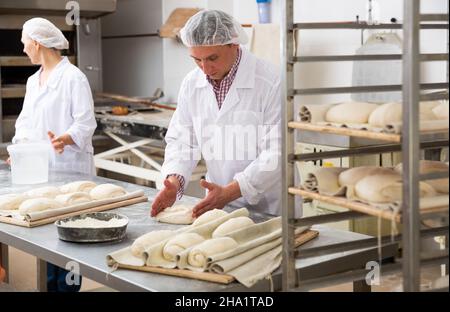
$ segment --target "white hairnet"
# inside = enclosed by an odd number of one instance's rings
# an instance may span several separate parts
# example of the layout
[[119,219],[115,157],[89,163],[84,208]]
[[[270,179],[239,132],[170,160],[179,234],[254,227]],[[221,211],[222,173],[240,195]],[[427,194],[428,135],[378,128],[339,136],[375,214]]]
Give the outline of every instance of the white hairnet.
[[42,18],[32,18],[24,23],[23,28],[23,32],[32,39],[36,41],[43,46],[49,48],[54,48],[60,50],[67,49],[69,48],[69,44],[67,40],[64,36],[62,32],[52,23],[46,19]]
[[218,10],[202,10],[190,18],[180,32],[181,38],[183,42],[187,47],[202,46],[213,46],[231,44],[246,44],[248,41],[248,37],[240,24],[233,17],[226,13]]

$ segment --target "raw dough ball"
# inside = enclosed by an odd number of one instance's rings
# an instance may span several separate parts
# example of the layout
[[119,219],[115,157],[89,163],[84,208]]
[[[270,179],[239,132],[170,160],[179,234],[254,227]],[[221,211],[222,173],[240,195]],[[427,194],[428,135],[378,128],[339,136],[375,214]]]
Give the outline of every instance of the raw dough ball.
[[60,191],[65,194],[67,193],[84,192],[88,193],[94,188],[98,185],[97,184],[91,181],[74,181],[76,182],[69,183],[64,185],[60,187]]
[[330,122],[343,123],[361,123],[359,124],[367,123],[370,115],[378,106],[378,104],[369,103],[365,102],[345,102],[340,104],[335,105],[327,111],[326,116],[326,121]]
[[437,118],[434,112],[433,113],[433,109],[439,106],[440,102],[438,101],[421,101],[419,105],[420,105],[420,110],[419,119],[422,120],[436,120]]
[[196,233],[184,233],[176,236],[168,241],[165,245],[163,249],[163,254],[164,258],[170,261],[176,261],[176,255],[181,252],[188,248],[198,244],[206,240],[202,236]]
[[194,206],[190,205],[174,205],[176,206],[169,207],[165,209],[155,216],[155,219],[159,222],[173,224],[192,224],[194,219],[192,216],[192,213]]
[[84,203],[89,202],[92,200],[89,194],[88,193],[80,192],[73,192],[75,193],[71,193],[59,195],[54,199],[62,204],[62,205],[67,206]]
[[381,173],[395,173],[393,169],[389,168],[385,168],[372,166],[364,166],[352,168],[340,173],[339,178],[339,186],[349,186],[354,185],[364,177]]
[[173,235],[173,231],[167,230],[160,230],[156,231],[153,231],[145,234],[139,237],[135,240],[131,246],[131,251],[133,255],[137,257],[141,257],[144,251],[151,246],[160,242],[168,238],[172,235]]
[[193,226],[197,226],[202,225],[222,217],[228,214],[227,212],[221,209],[214,209],[206,212],[200,216],[193,222]]
[[54,198],[61,193],[59,189],[59,188],[52,186],[47,186],[49,187],[44,187],[33,189],[25,193],[25,194],[31,198],[38,198],[43,197],[50,198]]
[[93,200],[97,200],[113,198],[121,196],[126,194],[126,191],[122,187],[112,184],[106,183],[108,184],[101,184],[92,189],[89,194]]
[[29,197],[23,194],[8,194],[4,195],[0,195],[0,210],[14,210],[18,209],[21,203],[28,199],[29,199]]
[[29,199],[23,202],[19,207],[19,213],[24,216],[29,213],[32,212],[44,211],[45,210],[61,208],[63,207],[62,204],[53,199],[44,197],[40,197],[42,198],[35,198]]
[[[448,172],[449,168],[448,164],[438,161],[420,160],[419,174],[426,174],[438,172]],[[449,178],[439,179],[429,180],[423,181],[433,187],[436,191],[440,193],[444,193],[449,194]],[[401,174],[402,172],[402,164],[400,164],[395,167],[395,170]]]
[[215,238],[225,236],[230,233],[250,226],[254,224],[254,223],[250,218],[246,217],[237,217],[226,221],[216,228],[212,234],[212,237]]
[[437,119],[442,120],[448,120],[449,118],[449,102],[447,101],[443,101],[443,102],[434,108],[432,109],[433,113]]
[[206,265],[208,257],[236,248],[238,244],[235,240],[229,237],[220,237],[207,240],[192,248],[188,256],[188,262],[191,266],[198,267],[203,267]]

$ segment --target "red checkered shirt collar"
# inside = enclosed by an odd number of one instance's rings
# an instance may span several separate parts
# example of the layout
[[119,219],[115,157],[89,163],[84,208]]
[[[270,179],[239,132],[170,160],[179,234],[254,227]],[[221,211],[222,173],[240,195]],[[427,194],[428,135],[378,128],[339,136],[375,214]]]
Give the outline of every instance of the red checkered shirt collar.
[[207,76],[208,81],[212,86],[215,94],[219,109],[220,110],[223,103],[229,90],[230,90],[232,84],[236,76],[242,55],[242,51],[239,47],[237,57],[235,62],[231,68],[229,73],[219,82],[215,81],[216,80],[211,79]]

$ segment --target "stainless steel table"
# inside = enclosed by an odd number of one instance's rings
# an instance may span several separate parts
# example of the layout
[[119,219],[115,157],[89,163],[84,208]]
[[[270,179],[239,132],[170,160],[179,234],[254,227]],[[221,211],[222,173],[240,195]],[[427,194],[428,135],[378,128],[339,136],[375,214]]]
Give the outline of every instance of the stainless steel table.
[[[46,261],[64,268],[69,261],[78,262],[81,275],[119,291],[189,291],[193,292],[214,291],[269,291],[271,287],[271,282],[265,279],[250,289],[246,288],[238,283],[225,285],[157,274],[125,270],[118,270],[109,274],[112,269],[106,265],[106,254],[130,245],[139,236],[150,231],[160,229],[170,229],[177,226],[158,223],[150,218],[149,213],[151,202],[158,191],[154,189],[123,182],[113,181],[129,190],[143,189],[150,202],[137,204],[112,210],[127,216],[130,220],[127,230],[127,236],[123,241],[110,243],[82,244],[65,242],[58,239],[56,227],[52,224],[42,226],[34,228],[27,228],[0,223],[0,246],[2,257],[2,266],[8,269],[8,245],[38,257],[38,273],[37,289],[44,291],[46,278]],[[336,253],[336,254],[297,260],[297,266],[300,270],[301,275],[309,278],[317,277],[351,268],[363,268],[369,260],[378,260],[376,252],[367,249],[357,251]],[[368,236],[355,233],[336,230],[322,226],[314,228],[320,231],[320,236],[301,247],[305,248],[321,246],[328,244],[357,240]],[[25,191],[37,186],[11,186],[10,172],[6,164],[0,164],[0,194]],[[40,185],[61,185],[68,182],[89,178],[79,174],[57,173],[50,173],[49,183]],[[275,290],[279,289],[281,284],[279,270],[273,274],[273,285]],[[267,219],[266,215],[252,213],[252,218],[257,222]],[[110,178],[94,177],[93,181],[100,183],[111,182]],[[189,202],[194,202],[199,200],[185,196],[182,201]]]

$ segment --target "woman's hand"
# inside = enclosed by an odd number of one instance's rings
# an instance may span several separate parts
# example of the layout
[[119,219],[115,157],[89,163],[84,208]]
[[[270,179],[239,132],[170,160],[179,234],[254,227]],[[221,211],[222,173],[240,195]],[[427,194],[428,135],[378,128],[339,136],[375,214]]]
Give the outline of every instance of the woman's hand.
[[50,131],[48,131],[48,135],[54,149],[58,154],[62,154],[64,152],[64,148],[66,145],[70,145],[74,144],[74,142],[69,134],[64,134],[58,137],[56,137],[54,133]]

